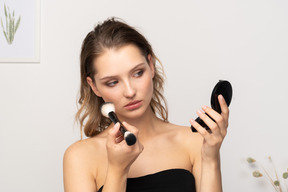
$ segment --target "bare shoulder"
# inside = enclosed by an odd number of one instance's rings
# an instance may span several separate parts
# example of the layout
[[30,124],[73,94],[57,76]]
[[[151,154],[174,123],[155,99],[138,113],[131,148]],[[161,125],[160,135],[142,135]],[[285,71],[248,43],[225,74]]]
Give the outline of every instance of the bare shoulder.
[[186,126],[177,125],[169,123],[169,127],[174,131],[175,131],[178,138],[180,140],[183,142],[189,144],[187,145],[193,144],[193,146],[201,144],[202,146],[203,138],[200,134],[196,132],[192,132],[190,127]]
[[66,150],[64,154],[63,161],[63,165],[64,185],[65,191],[73,192],[74,191],[80,191],[86,189],[90,191],[94,191],[97,187],[95,183],[96,173],[97,175],[97,170],[99,166],[103,160],[103,153],[106,153],[105,148],[106,140],[100,136],[101,137],[95,136],[97,137],[89,138],[84,140],[78,141],[69,146]]
[[186,148],[192,160],[199,156],[202,146],[203,142],[203,138],[200,134],[196,132],[192,132],[190,127],[186,126],[177,125],[173,124],[170,124],[171,129],[175,132],[177,143],[178,141],[180,146],[181,145]]
[[93,157],[96,158],[98,153],[102,150],[103,150],[103,145],[105,145],[105,140],[100,137],[97,137],[96,135],[96,137],[84,139],[85,140],[81,140],[74,143],[67,148],[64,154],[64,160],[67,159],[72,159],[81,161],[81,159],[86,161],[89,159],[93,159]]

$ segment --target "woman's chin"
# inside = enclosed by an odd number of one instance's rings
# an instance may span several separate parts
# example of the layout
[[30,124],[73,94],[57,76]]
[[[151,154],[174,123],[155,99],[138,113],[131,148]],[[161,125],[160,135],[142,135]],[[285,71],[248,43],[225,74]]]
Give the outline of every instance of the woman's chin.
[[[139,108],[139,109],[131,111],[126,111],[124,115],[123,114],[123,119],[127,119],[128,120],[133,121],[143,118],[148,115],[149,115],[148,111],[146,110],[144,111],[143,109]],[[151,113],[152,115],[152,110]]]

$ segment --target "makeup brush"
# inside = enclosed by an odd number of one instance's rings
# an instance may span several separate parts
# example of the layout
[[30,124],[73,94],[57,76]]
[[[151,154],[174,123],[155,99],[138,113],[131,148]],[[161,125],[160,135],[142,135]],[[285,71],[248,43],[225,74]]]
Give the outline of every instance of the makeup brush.
[[101,107],[101,111],[102,115],[106,117],[111,119],[111,120],[115,125],[118,121],[120,124],[120,132],[122,133],[127,144],[128,145],[130,146],[135,144],[136,140],[136,138],[134,134],[126,130],[126,129],[123,125],[119,120],[115,112],[115,108],[113,103],[109,102],[105,102]]

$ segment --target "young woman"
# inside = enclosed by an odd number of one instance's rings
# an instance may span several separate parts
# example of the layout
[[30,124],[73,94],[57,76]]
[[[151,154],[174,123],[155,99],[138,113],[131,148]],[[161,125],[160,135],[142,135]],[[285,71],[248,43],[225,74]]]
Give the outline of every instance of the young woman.
[[[144,192],[190,192],[194,191],[201,192],[218,192],[222,191],[219,149],[227,131],[229,111],[224,99],[220,94],[219,99],[222,111],[221,115],[205,105],[196,113],[211,128],[209,132],[192,119],[190,123],[197,129],[198,133],[193,133],[190,128],[176,125],[169,123],[167,119],[168,114],[165,103],[165,99],[162,94],[163,80],[161,69],[156,64],[157,59],[148,41],[136,30],[118,19],[111,18],[96,26],[94,30],[89,33],[84,40],[81,52],[81,86],[79,103],[81,107],[76,116],[84,130],[85,135],[89,138],[73,143],[66,151],[64,157],[64,187],[66,192],[93,192],[97,191],[110,192],[139,191]],[[101,115],[100,107],[105,102],[113,102],[118,117],[125,127],[137,137],[136,144],[128,146],[119,130],[119,123],[114,125],[109,119]],[[216,121],[215,122],[208,117],[205,112]]]

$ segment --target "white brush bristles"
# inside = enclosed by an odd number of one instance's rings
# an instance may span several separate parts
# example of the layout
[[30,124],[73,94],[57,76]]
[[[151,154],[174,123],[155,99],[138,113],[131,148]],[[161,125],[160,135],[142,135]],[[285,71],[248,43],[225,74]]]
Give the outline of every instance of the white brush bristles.
[[108,118],[109,118],[108,114],[112,111],[115,112],[115,108],[114,104],[110,102],[108,102],[104,103],[101,107],[101,111],[102,115]]

